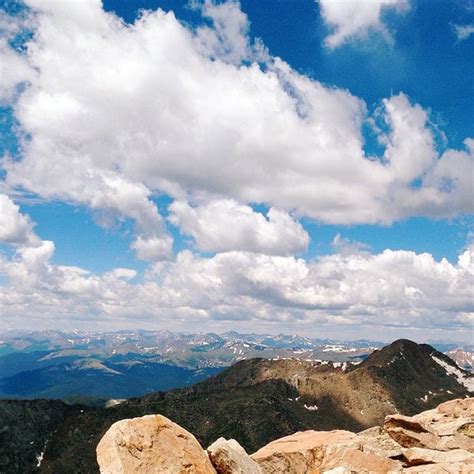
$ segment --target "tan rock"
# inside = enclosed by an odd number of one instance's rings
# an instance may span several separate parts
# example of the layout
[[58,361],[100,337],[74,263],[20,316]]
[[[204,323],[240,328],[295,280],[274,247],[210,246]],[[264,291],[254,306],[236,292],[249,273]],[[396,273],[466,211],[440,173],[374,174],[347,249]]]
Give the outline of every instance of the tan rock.
[[326,448],[324,459],[321,468],[324,471],[342,467],[348,472],[365,473],[397,473],[402,472],[402,464],[381,455],[376,454],[348,447],[339,447],[335,446]]
[[331,445],[352,445],[357,442],[355,434],[351,432],[342,430],[316,432],[312,430],[300,432],[281,438],[266,445],[251,456],[260,466],[264,474],[277,473],[295,474],[308,473],[318,473],[324,459],[326,448]]
[[329,432],[305,431],[274,441],[252,455],[252,458],[258,462],[264,474],[276,473],[295,474],[317,473],[329,471],[333,473],[340,472],[375,473],[401,472],[401,463],[392,460],[385,456],[381,447],[379,452],[374,453],[376,444],[372,445],[372,452],[366,450],[367,446],[363,443],[370,444],[368,440],[373,441],[375,431],[363,436],[359,436],[347,431],[338,430]]
[[457,418],[461,416],[470,417],[474,416],[474,397],[459,399],[452,400],[442,403],[437,407],[437,411],[442,414],[448,416]]
[[381,435],[383,431],[381,427],[379,426],[375,426],[366,429],[357,433],[358,436],[373,437],[377,437]]
[[457,399],[442,403],[435,409],[423,412],[411,417],[426,426],[429,426],[431,431],[441,436],[453,435],[457,432],[462,432],[467,435],[469,430],[461,430],[462,427],[472,425],[474,414],[474,398],[468,398],[464,399]]
[[414,447],[427,448],[436,449],[440,444],[440,437],[431,431],[423,424],[412,417],[397,414],[395,415],[390,415],[385,418],[384,429],[392,439],[402,446],[407,448]]
[[371,428],[372,431],[365,430],[365,431],[357,433],[357,437],[360,441],[363,447],[363,451],[385,457],[392,457],[394,458],[400,456],[403,448],[383,430],[379,427],[376,431]]
[[131,473],[164,474],[216,474],[206,453],[193,435],[168,419],[160,415],[149,415],[139,418],[125,419],[113,424],[100,441],[97,447],[97,459],[101,474],[127,474]]
[[210,460],[218,474],[261,474],[261,468],[246,452],[235,439],[226,440],[225,438],[220,438],[209,446],[207,450]]
[[441,443],[438,449],[443,450],[463,449],[470,452],[474,452],[474,439],[471,438],[462,433],[456,433],[451,436],[446,436],[441,438]]
[[426,465],[410,467],[403,470],[404,473],[423,474],[471,474],[474,472],[473,467],[474,466],[463,463],[443,463],[439,464],[426,464]]
[[474,454],[462,449],[455,449],[447,452],[420,448],[410,448],[403,451],[403,456],[409,466],[413,466],[434,463],[470,463],[474,462]]
[[402,446],[408,448],[415,447],[447,451],[455,449],[463,449],[474,453],[474,398],[452,400],[441,404],[435,409],[426,411],[412,417],[400,415],[390,415],[386,417],[384,426],[389,436]]

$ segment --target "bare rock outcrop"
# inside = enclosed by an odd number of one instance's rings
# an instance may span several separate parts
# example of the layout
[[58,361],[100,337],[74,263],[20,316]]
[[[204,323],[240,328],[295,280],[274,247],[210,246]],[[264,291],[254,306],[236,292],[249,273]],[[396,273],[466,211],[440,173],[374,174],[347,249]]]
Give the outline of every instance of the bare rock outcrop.
[[473,432],[474,420],[474,397],[446,402],[436,408],[411,417],[400,415],[390,415],[386,417],[384,428],[371,428],[357,434],[339,430],[328,432],[305,431],[273,441],[256,452],[252,456],[260,465],[264,474],[277,473],[346,473],[353,472],[368,473],[435,472],[461,473],[474,472],[474,436]]
[[262,468],[263,473],[280,472],[286,472],[289,474],[304,472],[310,472],[321,465],[325,454],[325,448],[336,445],[341,446],[346,445],[350,445],[354,442],[356,435],[352,432],[341,430],[337,430],[326,432],[309,431],[299,432],[274,441],[266,445],[251,456]]
[[419,448],[410,448],[403,451],[403,457],[409,466],[413,466],[436,463],[465,463],[474,461],[474,454],[462,449],[455,449],[447,452],[427,449]]
[[474,398],[466,398],[448,401],[441,404],[435,409],[426,411],[412,417],[400,415],[390,415],[386,417],[384,427],[389,436],[393,438],[397,443],[406,448],[416,447],[444,451],[449,451],[455,449],[462,449],[474,453]]
[[325,431],[303,431],[273,441],[249,456],[236,440],[220,438],[204,451],[194,436],[163,416],[153,415],[120,421],[114,424],[104,436],[97,447],[97,457],[102,474],[154,473],[187,474],[293,474],[404,473],[474,473],[474,397],[449,401],[415,416],[391,415],[386,417],[384,428],[373,428],[357,433],[343,430]]
[[178,425],[160,415],[148,415],[140,418],[126,419],[114,423],[106,433],[97,446],[97,459],[101,474],[126,474],[130,473],[171,474],[215,474],[215,470],[210,461],[207,454],[202,448],[194,436]]
[[207,448],[208,455],[211,461],[218,474],[262,474],[262,471],[260,467],[246,452],[235,439],[226,440],[225,438],[220,438]]
[[388,458],[372,452],[364,452],[364,438],[348,431],[338,430],[326,432],[318,432],[310,430],[285,437],[270,443],[252,455],[261,467],[264,474],[279,473],[297,474],[328,471],[337,468],[345,468],[348,472],[353,471],[362,473],[375,472],[401,472],[401,464]]

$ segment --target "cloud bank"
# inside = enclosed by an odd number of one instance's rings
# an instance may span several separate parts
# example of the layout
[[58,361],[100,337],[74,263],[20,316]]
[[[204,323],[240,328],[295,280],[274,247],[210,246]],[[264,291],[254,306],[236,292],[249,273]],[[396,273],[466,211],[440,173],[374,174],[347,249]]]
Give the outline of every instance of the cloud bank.
[[429,254],[387,250],[375,255],[355,246],[339,247],[338,253],[310,261],[299,258],[266,255],[241,251],[221,252],[207,259],[184,249],[173,261],[155,264],[142,281],[135,281],[136,271],[120,268],[98,275],[76,267],[54,265],[50,262],[55,245],[47,240],[35,247],[20,247],[12,259],[0,258],[0,269],[9,282],[0,288],[0,307],[4,324],[29,319],[39,325],[49,325],[52,318],[62,324],[66,322],[122,325],[126,323],[152,327],[157,323],[195,329],[222,324],[251,322],[252,327],[261,324],[299,325],[299,329],[312,332],[329,327],[336,332],[355,326],[368,332],[383,327],[400,330],[422,329],[427,337],[441,330],[447,335],[465,338],[473,323],[472,302],[472,289],[474,282],[474,248],[469,248],[460,255],[456,266],[444,259],[437,261]]

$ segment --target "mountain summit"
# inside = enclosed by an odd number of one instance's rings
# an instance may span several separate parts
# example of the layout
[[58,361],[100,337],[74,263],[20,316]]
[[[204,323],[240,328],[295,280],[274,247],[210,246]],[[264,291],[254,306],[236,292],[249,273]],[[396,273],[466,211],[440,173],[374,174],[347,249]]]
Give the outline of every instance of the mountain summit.
[[[40,472],[97,472],[95,446],[111,424],[121,419],[154,414],[160,414],[174,420],[186,429],[194,433],[204,446],[220,437],[234,438],[250,453],[276,438],[307,429],[323,430],[344,429],[359,431],[382,423],[386,415],[402,412],[409,415],[432,408],[447,400],[466,397],[473,389],[473,377],[461,369],[450,359],[430,346],[405,340],[399,340],[369,356],[366,361],[358,364],[295,359],[253,359],[241,361],[217,375],[191,387],[134,398],[107,409],[63,405],[58,402],[32,401],[0,401],[0,426],[4,427],[0,435],[0,458],[4,464],[0,466],[2,472],[29,472],[39,463]],[[37,420],[51,417],[47,410],[60,414],[39,431]]]

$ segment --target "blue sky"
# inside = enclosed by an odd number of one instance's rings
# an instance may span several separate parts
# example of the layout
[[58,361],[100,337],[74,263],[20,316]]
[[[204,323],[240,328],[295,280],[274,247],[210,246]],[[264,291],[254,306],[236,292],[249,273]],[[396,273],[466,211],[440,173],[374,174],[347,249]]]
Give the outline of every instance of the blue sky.
[[[203,2],[144,0],[79,2],[70,12],[52,3],[29,0],[27,7],[10,1],[0,24],[1,50],[6,62],[0,112],[1,192],[6,196],[0,228],[4,295],[8,316],[4,323],[9,328],[25,318],[39,318],[43,326],[87,326],[92,317],[122,328],[136,319],[143,325],[226,327],[238,318],[262,329],[297,331],[297,324],[317,324],[330,336],[340,323],[352,336],[355,325],[378,326],[366,314],[381,315],[397,296],[382,294],[385,287],[396,284],[362,272],[350,282],[341,277],[337,284],[356,292],[356,282],[373,279],[381,284],[376,303],[348,301],[340,307],[321,290],[336,283],[290,279],[295,293],[311,292],[314,296],[304,303],[287,295],[289,289],[271,288],[270,280],[251,291],[252,304],[184,299],[178,315],[169,309],[169,293],[158,287],[156,301],[168,301],[162,311],[141,308],[114,313],[104,302],[76,294],[92,284],[105,285],[103,274],[122,267],[137,273],[119,277],[110,290],[119,299],[125,290],[137,295],[147,280],[168,275],[175,285],[183,278],[178,271],[203,273],[229,255],[267,260],[280,269],[282,259],[301,258],[309,273],[323,271],[326,260],[343,272],[342,264],[352,271],[356,262],[387,258],[386,249],[394,251],[394,260],[413,259],[404,284],[407,305],[388,310],[391,327],[400,327],[415,335],[449,329],[456,338],[470,326],[468,273],[458,260],[472,244],[472,150],[466,139],[474,137],[473,43],[474,5],[465,1],[400,0],[395,6],[364,7],[359,27],[331,0]],[[20,304],[33,287],[25,286],[23,295],[10,293],[24,263],[29,286],[36,277],[27,272],[46,272],[52,283],[37,313],[64,297],[67,301],[55,320],[41,319],[31,307]],[[435,309],[419,302],[438,285],[461,288],[458,298],[448,293]],[[420,281],[420,264],[429,273],[458,272],[455,282]],[[88,272],[80,282],[74,280],[74,297],[63,288],[73,280],[66,267]],[[26,266],[25,248],[42,255],[41,265]],[[195,257],[192,269],[178,267],[188,251]],[[238,278],[220,275],[209,276],[209,282]],[[175,19],[155,11],[174,12]],[[222,86],[225,100],[216,98]],[[126,280],[129,287],[116,290]]]

